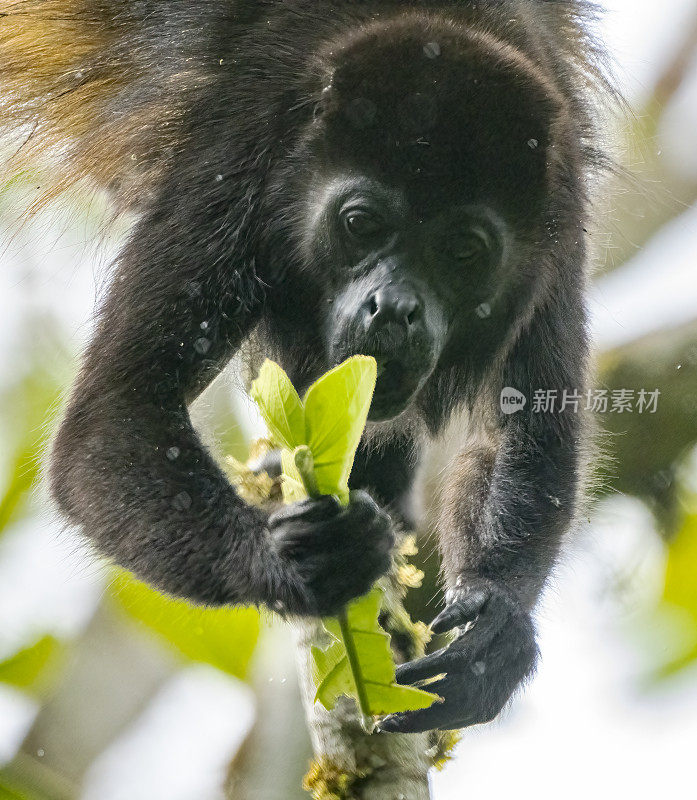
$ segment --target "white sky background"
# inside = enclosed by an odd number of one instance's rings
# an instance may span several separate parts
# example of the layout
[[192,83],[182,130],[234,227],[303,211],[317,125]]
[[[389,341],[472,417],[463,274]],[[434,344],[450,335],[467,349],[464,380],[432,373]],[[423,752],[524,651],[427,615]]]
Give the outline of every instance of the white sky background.
[[[433,779],[435,800],[485,797],[489,800],[550,800],[562,793],[568,797],[626,795],[637,800],[659,796],[684,797],[695,790],[692,763],[697,733],[697,674],[688,675],[656,692],[640,691],[641,678],[648,666],[630,632],[659,589],[662,554],[641,505],[621,498],[607,505],[605,522],[584,530],[555,582],[539,616],[544,663],[534,684],[499,723],[466,734],[455,763]],[[155,698],[136,725],[95,764],[83,799],[176,800],[218,800],[212,786],[241,731],[227,722],[236,711],[244,726],[249,722],[249,699],[229,682],[204,670],[193,670],[178,678]],[[0,249],[0,332],[5,345],[0,352],[0,384],[16,372],[22,341],[33,332],[19,326],[29,310],[39,315],[49,310],[62,319],[76,345],[86,336],[97,283],[103,279],[105,258],[96,265],[81,231],[70,230],[60,239],[53,224],[28,231],[34,246]],[[87,566],[71,542],[63,540],[46,518],[39,525],[19,527],[0,543],[0,658],[32,630],[62,633],[78,628],[101,591],[98,570]],[[697,317],[697,211],[691,209],[629,265],[599,283],[592,300],[596,341],[604,347],[620,344],[654,328]],[[630,100],[637,100],[650,89],[652,78],[668,56],[697,0],[609,0],[604,29],[609,47],[619,61],[618,74]],[[697,69],[674,105],[659,145],[688,170],[697,172]],[[9,757],[33,715],[33,704],[0,686],[0,763]],[[627,593],[620,599],[609,590],[618,574],[632,576]],[[200,730],[214,731],[220,747],[202,752]],[[126,754],[131,753],[127,788],[121,768]],[[178,781],[171,781],[172,764],[177,764]],[[43,259],[37,271],[29,254]]]

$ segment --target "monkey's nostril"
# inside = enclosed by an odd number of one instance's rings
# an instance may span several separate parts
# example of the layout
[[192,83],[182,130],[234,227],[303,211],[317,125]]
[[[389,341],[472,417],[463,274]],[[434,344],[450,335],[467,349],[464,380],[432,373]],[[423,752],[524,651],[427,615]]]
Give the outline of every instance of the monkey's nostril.
[[375,316],[378,312],[378,305],[375,296],[373,296],[370,300],[369,309],[371,316]]
[[417,318],[419,309],[417,305],[408,315],[407,318],[407,324],[410,325],[414,324]]

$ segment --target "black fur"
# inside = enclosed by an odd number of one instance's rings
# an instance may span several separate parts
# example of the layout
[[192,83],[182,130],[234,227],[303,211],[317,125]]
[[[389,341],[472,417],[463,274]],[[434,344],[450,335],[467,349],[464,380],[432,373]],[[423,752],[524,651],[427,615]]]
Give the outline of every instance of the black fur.
[[[189,52],[203,78],[188,90],[179,131],[122,255],[54,448],[51,480],[60,507],[108,556],[162,590],[203,604],[257,603],[299,614],[332,613],[387,568],[392,534],[384,513],[362,494],[344,511],[323,500],[269,518],[241,501],[193,432],[186,407],[253,332],[262,353],[278,359],[300,388],[351,352],[374,352],[386,370],[376,398],[374,422],[360,451],[352,480],[354,488],[371,487],[383,505],[398,508],[411,485],[422,447],[445,431],[455,412],[465,409],[480,435],[452,461],[439,501],[437,525],[452,608],[439,627],[476,622],[446,653],[401,671],[403,681],[448,672],[439,686],[447,702],[427,712],[392,717],[383,727],[391,732],[453,727],[491,720],[535,665],[536,649],[530,615],[576,509],[583,427],[576,413],[501,415],[497,401],[501,390],[583,389],[587,349],[584,306],[586,177],[597,163],[588,98],[595,67],[584,59],[586,4],[579,2],[398,2],[391,0],[121,3],[124,8],[150,8],[123,44],[152,54],[152,92],[168,83],[159,74]],[[347,193],[369,194],[385,229],[363,238],[347,235],[337,216]],[[134,98],[121,97],[124,114],[133,112]]]

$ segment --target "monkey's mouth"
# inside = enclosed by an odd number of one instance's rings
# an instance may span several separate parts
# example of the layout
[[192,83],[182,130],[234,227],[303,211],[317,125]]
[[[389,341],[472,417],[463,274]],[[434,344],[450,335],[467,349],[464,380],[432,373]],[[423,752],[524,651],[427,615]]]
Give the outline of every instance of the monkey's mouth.
[[409,368],[401,361],[397,359],[382,360],[378,358],[378,377],[375,392],[369,414],[369,419],[373,421],[380,421],[394,418],[400,414],[409,404],[421,383],[421,373]]

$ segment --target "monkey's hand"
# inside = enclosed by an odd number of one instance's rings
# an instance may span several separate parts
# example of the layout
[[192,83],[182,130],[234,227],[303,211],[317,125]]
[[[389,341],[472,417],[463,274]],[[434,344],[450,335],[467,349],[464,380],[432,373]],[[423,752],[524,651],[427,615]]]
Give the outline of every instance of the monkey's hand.
[[442,697],[444,702],[435,704],[428,709],[388,716],[380,724],[380,730],[390,733],[415,733],[434,729],[449,730],[492,721],[512,696],[519,684],[531,675],[534,670],[538,654],[533,624],[529,614],[510,591],[500,584],[482,580],[447,592],[448,605],[432,624],[431,628],[436,634],[459,628],[457,638],[450,646],[419,660],[397,667],[398,683],[407,684],[442,676],[423,687]]
[[273,548],[280,560],[282,584],[277,592],[279,600],[285,611],[292,614],[318,616],[335,616],[349,600],[367,593],[378,578],[389,570],[391,563],[391,550],[395,541],[391,520],[364,491],[355,491],[350,494],[350,504],[344,508],[332,497],[304,501],[284,507],[271,516],[268,523]]

